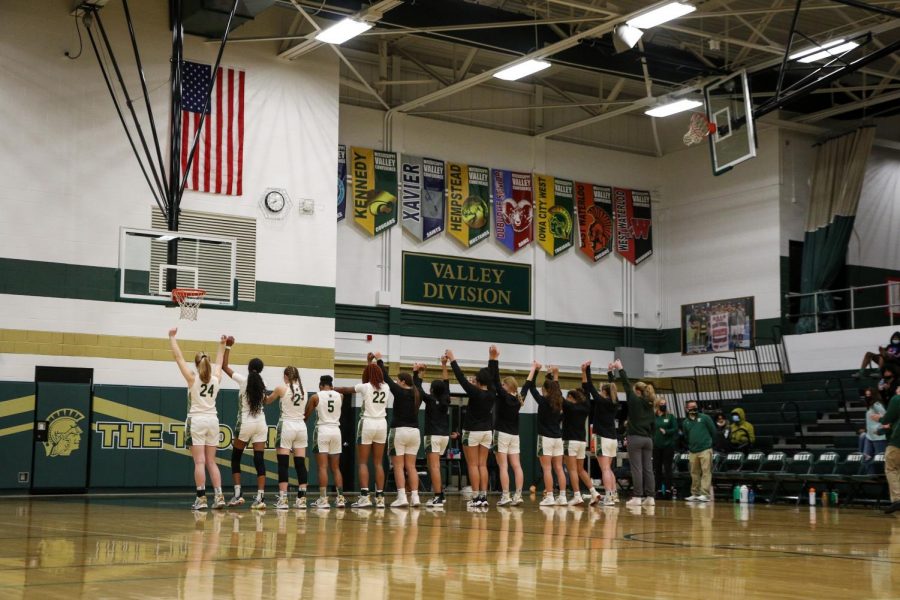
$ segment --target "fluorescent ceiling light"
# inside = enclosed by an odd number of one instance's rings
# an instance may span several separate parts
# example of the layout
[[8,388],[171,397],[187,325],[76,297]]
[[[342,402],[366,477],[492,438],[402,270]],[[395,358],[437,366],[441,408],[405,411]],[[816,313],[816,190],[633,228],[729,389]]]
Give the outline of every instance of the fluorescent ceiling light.
[[683,99],[656,106],[644,112],[645,114],[652,117],[663,117],[675,114],[701,106],[702,102],[694,100]]
[[839,56],[859,46],[859,42],[851,41],[840,45],[834,46],[816,53],[804,56],[798,59],[798,62],[805,63],[810,63],[836,56]]
[[613,43],[615,51],[619,53],[626,51],[634,47],[642,37],[643,31],[625,24],[622,24],[615,28],[613,35]]
[[494,74],[493,77],[509,81],[514,81],[551,67],[551,63],[546,61],[532,59],[527,61],[513,65]]
[[690,4],[679,2],[671,2],[669,3],[639,15],[627,21],[627,25],[633,27],[640,29],[648,29],[695,11],[696,7]]
[[179,236],[177,235],[161,235],[154,240],[157,241],[161,241],[161,242],[174,240],[179,238]]
[[842,38],[838,39],[832,40],[819,46],[815,46],[793,54],[789,56],[789,60],[797,60],[805,56],[821,52],[821,51],[844,43],[846,41]]
[[339,45],[372,28],[374,24],[349,18],[346,18],[317,33],[315,39],[324,43]]

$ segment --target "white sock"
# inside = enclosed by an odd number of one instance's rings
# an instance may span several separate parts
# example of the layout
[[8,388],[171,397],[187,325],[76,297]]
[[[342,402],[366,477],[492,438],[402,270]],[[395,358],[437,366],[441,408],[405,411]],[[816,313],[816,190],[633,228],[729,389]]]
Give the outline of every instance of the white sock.
[[263,490],[257,490],[256,498],[263,498],[265,495],[265,491]]
[[287,496],[287,491],[279,491],[279,497],[284,498],[288,497]]
[[405,498],[406,495],[405,488],[400,488],[397,490],[398,498]]
[[234,488],[234,494],[236,497],[240,497],[242,492],[241,491],[241,485],[235,485]]
[[221,487],[218,487],[214,488],[214,493],[217,497],[218,496],[222,495],[222,489]]

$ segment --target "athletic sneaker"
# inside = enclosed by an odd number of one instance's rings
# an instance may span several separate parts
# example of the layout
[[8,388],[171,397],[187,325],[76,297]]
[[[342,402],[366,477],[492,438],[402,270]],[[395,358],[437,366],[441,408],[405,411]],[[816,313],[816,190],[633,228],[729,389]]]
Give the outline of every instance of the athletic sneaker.
[[233,507],[241,505],[245,503],[245,499],[241,496],[234,496],[228,501],[227,506],[229,507]]
[[338,508],[345,508],[346,506],[346,500],[344,496],[339,494],[336,498],[335,507]]
[[616,504],[616,498],[611,494],[607,494],[607,495],[603,497],[602,504],[604,506],[615,506]]
[[699,496],[693,495],[691,495],[684,500],[687,502],[695,502],[699,500]]
[[207,498],[204,496],[200,497],[197,497],[192,505],[191,509],[195,511],[202,510],[206,510],[208,507]]
[[223,494],[217,494],[214,499],[213,509],[222,509],[226,508],[226,502]]
[[640,497],[636,496],[631,498],[625,503],[627,507],[640,507],[642,504],[642,500],[644,500]]
[[331,507],[327,497],[320,497],[314,502],[313,507],[319,509],[330,509]]
[[508,493],[503,493],[500,499],[497,503],[497,506],[506,506],[511,504],[512,503],[512,499]]
[[389,505],[393,508],[397,508],[408,507],[409,503],[406,496],[405,495],[399,496]]
[[560,493],[562,494],[559,494],[556,500],[556,505],[559,506],[566,506],[568,502],[566,496],[567,495]]
[[642,505],[646,507],[655,506],[655,499],[652,497],[648,496],[643,499]]
[[543,498],[539,504],[541,506],[556,506],[556,500],[552,494],[545,494]]
[[359,499],[350,506],[353,508],[368,508],[373,506],[373,503],[368,495],[362,495],[357,498]]
[[485,508],[489,507],[489,503],[486,497],[486,495],[482,495],[480,498],[479,505],[481,508]]
[[524,503],[524,501],[520,492],[517,492],[513,494],[512,501],[512,505],[514,506],[518,506]]
[[385,507],[385,500],[383,496],[376,496],[375,501],[375,508],[378,509],[384,509]]
[[705,495],[699,495],[696,500],[699,502],[703,503],[711,501],[710,500],[710,498]]
[[279,496],[274,506],[276,510],[288,510],[290,507],[287,496]]
[[263,496],[257,496],[251,505],[251,509],[256,510],[266,510],[266,504]]
[[418,492],[411,492],[410,497],[410,501],[409,503],[411,507],[418,507],[422,504],[419,497]]
[[600,494],[596,491],[597,490],[592,488],[590,491],[590,496],[589,505],[593,505],[597,504],[600,499]]
[[426,508],[443,508],[444,504],[444,499],[439,496],[434,496],[425,503]]
[[585,502],[580,494],[576,494],[568,503],[568,506],[576,506],[581,505]]
[[298,509],[306,509],[307,507],[307,501],[306,497],[298,497],[295,501],[294,507]]

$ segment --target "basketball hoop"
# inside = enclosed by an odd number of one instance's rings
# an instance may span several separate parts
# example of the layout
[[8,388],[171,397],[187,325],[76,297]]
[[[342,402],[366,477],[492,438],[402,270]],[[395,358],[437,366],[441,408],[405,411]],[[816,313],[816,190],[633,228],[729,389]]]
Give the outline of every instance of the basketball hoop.
[[200,305],[206,293],[206,290],[191,288],[176,288],[172,290],[172,300],[180,306],[180,319],[196,321]]
[[691,117],[689,129],[687,133],[683,136],[683,143],[687,146],[701,143],[705,138],[716,131],[716,127],[714,123],[710,122],[704,114],[700,113],[693,113]]

